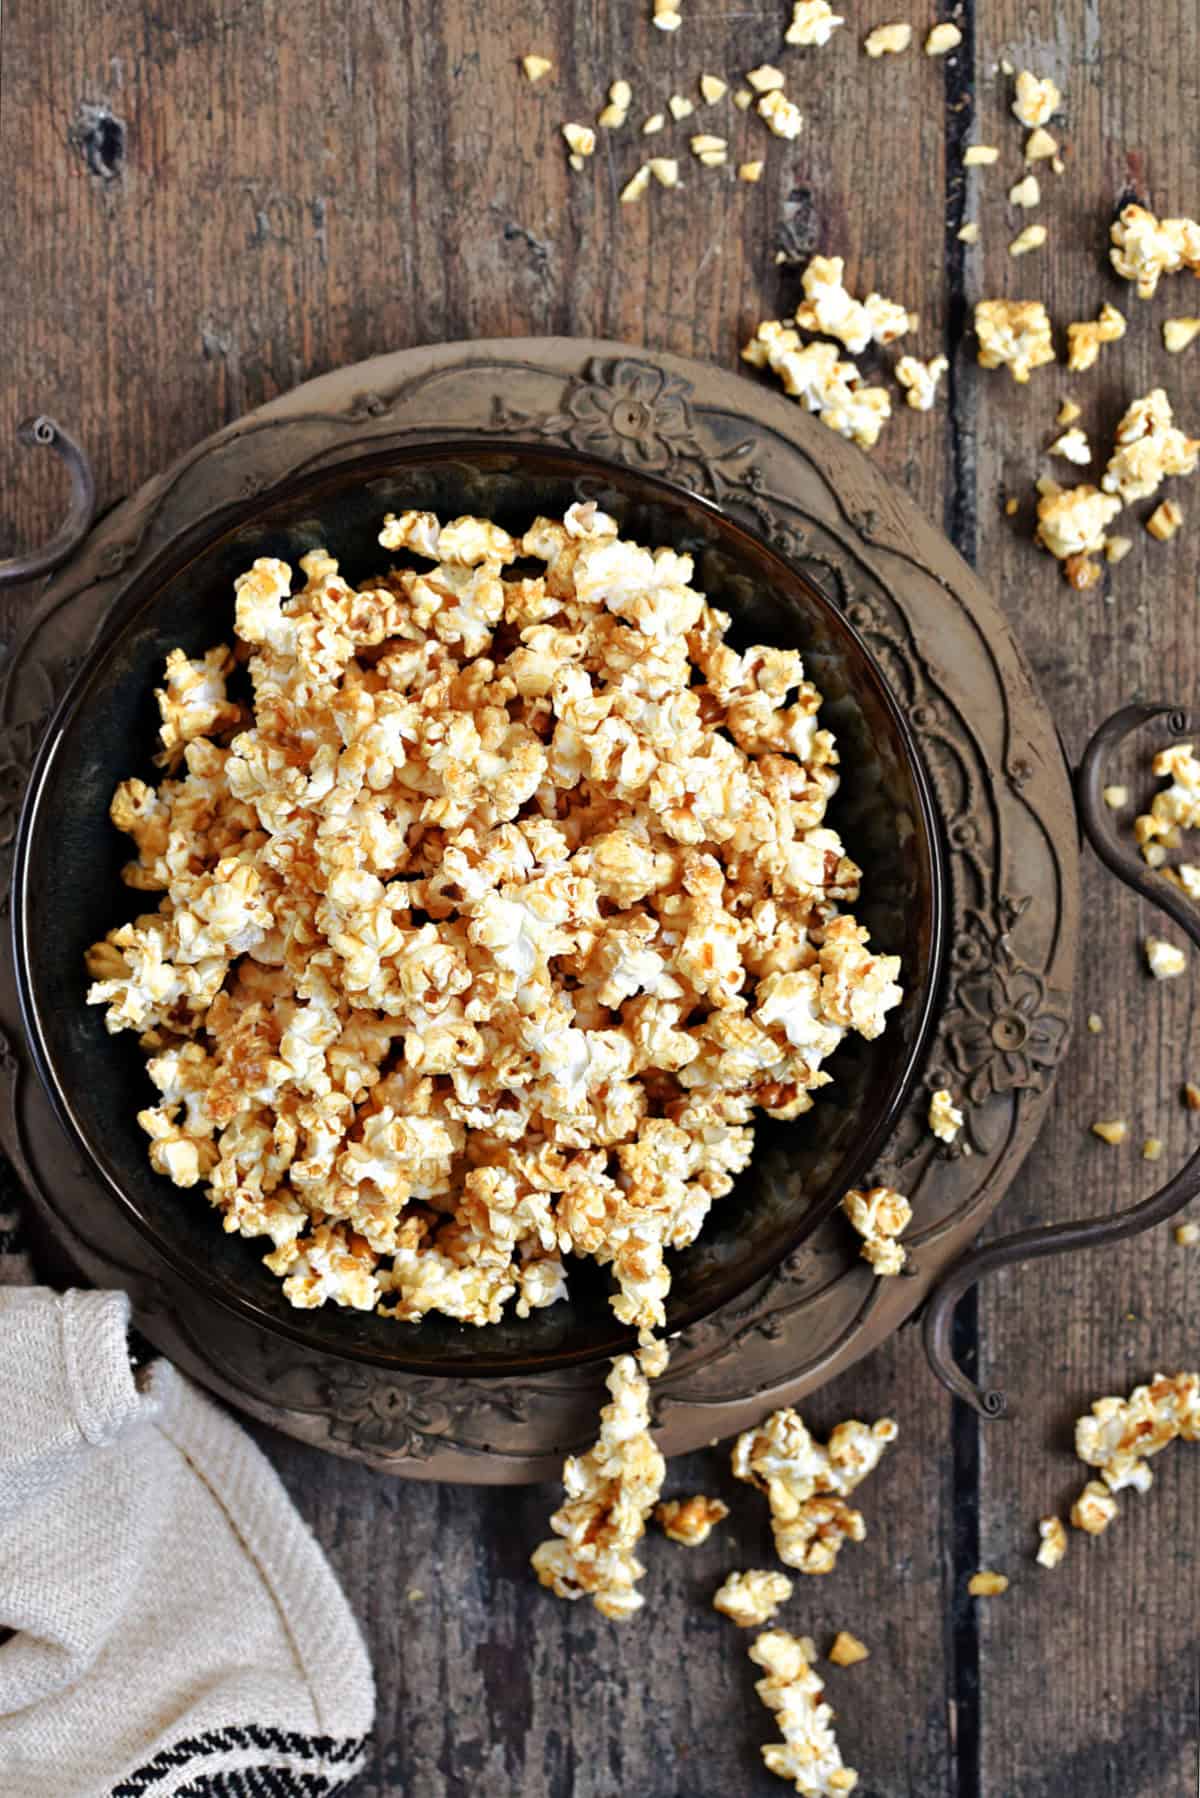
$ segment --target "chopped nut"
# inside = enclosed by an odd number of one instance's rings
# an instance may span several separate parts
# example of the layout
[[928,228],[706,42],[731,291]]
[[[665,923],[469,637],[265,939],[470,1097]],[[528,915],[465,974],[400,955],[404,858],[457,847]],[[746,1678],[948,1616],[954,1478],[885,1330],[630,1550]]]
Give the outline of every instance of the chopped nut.
[[1011,110],[1021,124],[1029,128],[1044,126],[1061,105],[1061,92],[1050,78],[1039,79],[1026,69],[1016,75],[1016,93]]
[[939,1089],[932,1094],[928,1111],[928,1125],[933,1135],[948,1144],[954,1141],[964,1121],[962,1111],[954,1106],[951,1093],[945,1089]]
[[1048,235],[1047,228],[1040,224],[1033,224],[1022,230],[1009,246],[1009,255],[1015,258],[1035,251],[1044,245]]
[[653,0],[653,13],[652,22],[655,27],[663,31],[672,32],[678,29],[682,23],[681,0]]
[[730,1514],[723,1501],[698,1494],[687,1500],[669,1500],[661,1502],[655,1507],[654,1516],[667,1537],[685,1546],[698,1546],[707,1540],[713,1528]]
[[597,125],[603,129],[619,129],[626,124],[628,115],[626,111],[610,101],[597,116]]
[[640,167],[621,190],[619,200],[621,204],[630,204],[639,200],[648,188],[651,177],[651,170],[648,162]]
[[1003,1594],[1008,1588],[1010,1582],[1006,1575],[990,1570],[981,1570],[972,1576],[968,1583],[968,1594],[973,1597],[989,1597]]
[[827,1658],[831,1663],[844,1668],[860,1663],[869,1657],[870,1651],[862,1641],[851,1633],[846,1631],[839,1631],[830,1647]]
[[1124,207],[1111,229],[1110,261],[1119,276],[1136,283],[1138,296],[1143,299],[1152,298],[1162,275],[1189,269],[1194,273],[1200,272],[1200,224],[1190,218],[1160,219],[1137,204]]
[[1093,1535],[1101,1534],[1117,1516],[1119,1508],[1114,1497],[1106,1485],[1099,1481],[1088,1481],[1070,1511],[1070,1521],[1074,1527]]
[[942,56],[958,48],[962,41],[962,31],[951,22],[941,22],[932,27],[925,40],[924,51],[927,56]]
[[1123,560],[1133,547],[1133,539],[1120,535],[1105,536],[1104,543],[1104,554],[1108,563],[1115,564]]
[[994,164],[999,159],[999,149],[993,146],[978,144],[967,147],[962,158],[965,167],[980,166],[986,166]]
[[773,89],[763,94],[757,104],[757,110],[773,134],[785,140],[791,140],[798,136],[803,124],[803,119],[799,109],[793,102],[787,99],[781,90]]
[[1098,585],[1103,578],[1101,568],[1087,554],[1079,553],[1066,558],[1062,564],[1064,576],[1070,585],[1077,591],[1087,591]]
[[1048,454],[1060,456],[1080,466],[1086,465],[1091,462],[1092,452],[1086,435],[1082,429],[1075,427],[1062,433],[1049,447]]
[[781,1572],[752,1569],[744,1572],[734,1572],[728,1575],[713,1597],[713,1607],[742,1627],[760,1627],[774,1617],[779,1606],[792,1596],[793,1582]]
[[1144,1140],[1142,1151],[1142,1158],[1149,1162],[1155,1162],[1161,1159],[1164,1149],[1163,1141],[1155,1137],[1149,1137]]
[[1009,190],[1009,204],[1026,209],[1039,205],[1041,198],[1040,187],[1035,175],[1029,174]]
[[679,166],[677,158],[657,157],[651,159],[647,165],[654,179],[661,185],[667,188],[673,188],[679,184]]
[[958,240],[968,244],[974,244],[978,241],[979,233],[979,224],[974,221],[969,221],[962,226],[956,234]]
[[1009,58],[1005,57],[1000,59],[998,66],[1000,72],[1006,75],[1011,76],[1014,72],[1014,67]]
[[1083,414],[1081,409],[1072,399],[1068,398],[1062,402],[1055,421],[1060,425],[1068,426],[1074,423]]
[[1200,1241],[1200,1224],[1185,1221],[1178,1224],[1174,1231],[1174,1240],[1180,1247],[1191,1247]]
[[699,79],[699,87],[704,101],[708,104],[712,104],[720,100],[727,93],[727,83],[718,77],[707,73],[701,75]]
[[1031,132],[1025,144],[1024,157],[1026,162],[1056,158],[1058,153],[1058,143],[1050,133],[1041,127],[1036,127]]
[[1200,1085],[1188,1081],[1183,1088],[1183,1100],[1186,1108],[1192,1111],[1200,1111]]
[[877,59],[886,54],[900,54],[909,48],[912,38],[912,27],[910,23],[897,21],[874,28],[864,41],[864,48],[868,57]]
[[1067,1548],[1067,1535],[1063,1524],[1057,1516],[1047,1516],[1040,1519],[1038,1524],[1040,1543],[1036,1557],[1037,1563],[1045,1568],[1052,1569],[1058,1566],[1064,1558]]
[[1150,971],[1155,978],[1161,980],[1178,977],[1185,971],[1187,960],[1185,951],[1161,939],[1147,937],[1145,944],[1145,953]]
[[1146,530],[1159,541],[1167,541],[1174,537],[1182,525],[1184,516],[1182,510],[1174,500],[1165,500],[1157,507],[1146,521]]
[[754,96],[751,90],[747,88],[740,88],[733,94],[733,104],[740,110],[746,111],[752,104]]
[[745,79],[750,87],[759,95],[772,91],[782,89],[785,85],[785,75],[777,68],[767,63],[747,72]]
[[695,110],[694,102],[687,98],[678,94],[673,94],[669,99],[667,105],[672,117],[678,122],[692,115]]
[[642,135],[652,135],[661,132],[665,125],[665,116],[660,112],[651,115],[644,121],[642,128]]
[[1119,1120],[1100,1120],[1093,1123],[1090,1128],[1094,1134],[1110,1145],[1117,1146],[1124,1142],[1128,1133],[1128,1127],[1125,1121]]
[[536,83],[552,70],[553,64],[551,60],[538,54],[527,54],[522,59],[522,67],[528,80],[532,84]]
[[926,362],[912,356],[904,356],[897,361],[895,371],[898,382],[907,389],[906,399],[909,407],[922,411],[929,411],[934,405],[938,382],[948,369],[949,363],[945,357],[937,356]]
[[749,161],[738,165],[737,175],[739,180],[749,183],[756,183],[760,180],[764,166],[763,161]]
[[1114,810],[1120,809],[1128,803],[1130,793],[1125,785],[1110,785],[1103,788],[1103,797],[1105,804]]
[[567,158],[569,166],[575,171],[579,172],[583,170],[585,166],[585,160],[584,156],[578,153],[572,152]]
[[698,134],[691,137],[690,146],[693,155],[699,157],[707,153],[719,151],[725,153],[727,146],[727,140],[722,137],[709,134]]
[[834,30],[844,22],[843,17],[834,13],[828,0],[794,0],[793,17],[784,37],[785,43],[795,46],[823,46],[828,42]]
[[1178,354],[1187,348],[1200,334],[1200,316],[1185,316],[1166,320],[1161,328],[1165,348],[1169,353]]
[[1015,517],[1019,509],[1019,502],[1016,497],[1010,496],[1005,501],[1004,507],[1005,515],[1009,517]]
[[824,1685],[811,1666],[817,1655],[810,1639],[796,1639],[781,1629],[760,1634],[750,1649],[751,1658],[766,1669],[767,1677],[756,1681],[756,1690],[763,1703],[778,1714],[778,1725],[784,1741],[763,1746],[762,1756],[768,1771],[793,1781],[796,1791],[812,1798],[841,1798],[858,1787],[858,1773],[845,1766],[831,1726],[832,1710],[822,1700]]
[[1039,477],[1035,483],[1036,492],[1043,498],[1052,498],[1061,496],[1065,491],[1058,482],[1051,477],[1043,475]]
[[1087,1019],[1087,1027],[1090,1033],[1095,1034],[1099,1034],[1103,1032],[1103,1022],[1099,1014],[1091,1013]]
[[1123,338],[1126,330],[1126,320],[1119,310],[1105,301],[1095,321],[1074,322],[1068,325],[1068,367],[1071,371],[1080,372],[1087,370],[1097,361],[1102,344]]
[[595,132],[591,128],[571,121],[562,126],[562,134],[571,152],[583,158],[591,157],[595,148]]

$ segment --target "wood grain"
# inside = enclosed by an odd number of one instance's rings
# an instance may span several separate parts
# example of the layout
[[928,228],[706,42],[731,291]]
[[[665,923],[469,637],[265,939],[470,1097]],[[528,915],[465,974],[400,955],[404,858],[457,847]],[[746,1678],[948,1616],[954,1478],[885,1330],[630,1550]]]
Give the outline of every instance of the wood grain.
[[[1099,443],[1130,396],[1159,380],[1196,402],[1195,363],[1163,356],[1158,322],[1195,304],[1172,289],[1143,308],[1105,272],[1104,237],[1114,204],[1131,193],[1171,211],[1196,210],[1196,0],[1171,0],[1150,18],[1084,1],[954,10],[967,36],[957,59],[864,59],[856,19],[822,52],[781,50],[782,6],[720,10],[694,1],[674,38],[651,30],[648,4],[331,4],[331,0],[62,0],[51,28],[31,0],[13,0],[4,14],[2,163],[9,253],[0,260],[0,556],[48,531],[65,496],[54,471],[15,452],[10,428],[32,409],[54,412],[88,441],[106,502],[129,490],[205,433],[312,373],[410,342],[503,333],[592,332],[731,363],[756,320],[788,310],[799,283],[774,252],[844,254],[850,280],[919,308],[918,354],[952,353],[951,407],[923,417],[900,405],[877,457],[954,536],[1007,605],[1075,753],[1099,717],[1130,697],[1189,697],[1197,678],[1197,530],[1164,548],[1143,535],[1104,593],[1074,596],[1030,545],[1030,489],[1066,377],[1043,369],[1027,391],[975,368],[965,309],[983,294],[1043,295],[1060,326],[1112,297],[1131,316],[1130,336],[1071,386]],[[987,1289],[963,1340],[1022,1402],[1021,1421],[984,1432],[951,1414],[908,1331],[812,1404],[813,1424],[891,1412],[902,1424],[901,1444],[862,1495],[871,1533],[826,1581],[801,1583],[786,1620],[820,1642],[847,1626],[872,1645],[867,1665],[829,1675],[845,1748],[871,1798],[1180,1797],[1195,1790],[1197,1469],[1182,1449],[1102,1543],[1079,1541],[1056,1575],[1032,1566],[1035,1518],[1074,1490],[1069,1422],[1092,1396],[1194,1355],[1195,1264],[1165,1232],[1099,1260],[1022,1270]],[[738,1631],[708,1608],[709,1591],[732,1565],[771,1564],[762,1502],[730,1487],[725,1453],[702,1452],[671,1469],[671,1489],[724,1492],[734,1513],[703,1550],[650,1542],[650,1613],[623,1630],[539,1592],[526,1566],[556,1495],[405,1486],[265,1434],[261,1438],[337,1568],[372,1646],[381,1691],[377,1746],[358,1798],[444,1798],[484,1789],[531,1798],[765,1798],[782,1787],[758,1767],[756,1745],[770,1737]],[[1111,1151],[1086,1134],[1092,1117],[1121,1112],[1180,1156],[1194,1124],[1173,1099],[1195,1038],[1192,983],[1151,988],[1137,962],[1145,909],[1089,868],[1087,951],[1078,1010],[1104,1016],[1105,1035],[1078,1039],[1050,1122],[997,1226],[1116,1205],[1150,1184],[1135,1147]],[[1024,220],[1005,205],[1021,141],[994,66],[1003,54],[1057,78],[1069,97],[1068,173],[1044,177],[1047,250],[1012,264],[1004,247]],[[767,58],[783,65],[809,122],[796,144],[777,143],[726,101],[647,141],[635,127],[706,69],[731,77]],[[581,176],[567,170],[558,126],[592,117],[618,74],[636,88],[631,128],[607,136]],[[766,157],[759,186],[698,167],[685,146],[696,128],[729,136],[732,159]],[[619,190],[644,153],[680,155],[683,186],[622,208]],[[962,1595],[977,1558],[1013,1575],[1010,1594],[977,1607]],[[1003,163],[963,183],[958,157],[967,135],[1003,145]],[[533,48],[554,58],[554,76],[531,90],[517,64]],[[964,215],[980,218],[983,244],[968,254],[953,235]]]

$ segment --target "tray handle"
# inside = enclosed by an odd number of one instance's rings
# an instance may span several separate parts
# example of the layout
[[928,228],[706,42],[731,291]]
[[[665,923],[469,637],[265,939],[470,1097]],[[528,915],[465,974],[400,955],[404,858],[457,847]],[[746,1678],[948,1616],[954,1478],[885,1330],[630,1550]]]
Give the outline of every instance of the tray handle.
[[17,430],[17,441],[25,448],[42,447],[52,449],[66,465],[71,480],[71,498],[67,516],[57,533],[39,548],[0,561],[0,588],[31,581],[57,568],[73,554],[88,533],[95,511],[95,482],[89,459],[76,439],[47,414],[23,420]]
[[[966,1292],[988,1273],[1025,1261],[1099,1246],[1132,1237],[1170,1218],[1200,1193],[1200,1152],[1199,1148],[1170,1180],[1147,1198],[1112,1216],[1028,1228],[1000,1238],[965,1256],[937,1286],[928,1304],[923,1321],[925,1351],[931,1368],[948,1390],[986,1419],[1008,1415],[1008,1403],[1003,1391],[981,1388],[964,1373],[953,1357],[952,1328],[955,1309]],[[1196,947],[1200,949],[1200,910],[1174,886],[1150,869],[1117,833],[1112,810],[1104,803],[1105,768],[1110,754],[1134,731],[1155,720],[1164,719],[1173,737],[1180,738],[1196,727],[1197,720],[1179,707],[1164,705],[1131,705],[1115,713],[1095,732],[1084,753],[1074,782],[1080,822],[1095,853],[1115,876],[1170,916]]]

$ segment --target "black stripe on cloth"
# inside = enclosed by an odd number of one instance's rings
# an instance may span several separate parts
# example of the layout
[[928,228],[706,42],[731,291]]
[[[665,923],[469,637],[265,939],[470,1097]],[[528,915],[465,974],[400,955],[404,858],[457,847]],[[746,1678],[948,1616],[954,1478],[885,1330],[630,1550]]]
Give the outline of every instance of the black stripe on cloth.
[[[139,1798],[174,1774],[180,1778],[169,1787],[174,1798],[291,1798],[320,1798],[337,1790],[356,1770],[366,1750],[367,1738],[312,1737],[256,1723],[214,1730],[176,1742],[112,1788],[109,1798]],[[196,1764],[251,1753],[262,1756],[261,1766],[231,1768]]]

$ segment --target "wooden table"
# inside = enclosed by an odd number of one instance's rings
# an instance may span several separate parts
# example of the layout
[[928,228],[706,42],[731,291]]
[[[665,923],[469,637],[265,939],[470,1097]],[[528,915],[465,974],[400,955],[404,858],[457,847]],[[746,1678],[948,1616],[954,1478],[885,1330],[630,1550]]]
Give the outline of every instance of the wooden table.
[[[1105,241],[1114,206],[1135,197],[1164,213],[1197,211],[1197,4],[1104,9],[1094,0],[957,9],[965,42],[948,62],[914,51],[875,63],[861,53],[864,14],[821,51],[782,50],[783,3],[728,10],[690,0],[674,37],[649,28],[649,3],[281,0],[62,0],[52,24],[35,0],[11,0],[4,17],[3,134],[8,252],[0,263],[0,556],[47,533],[63,498],[55,477],[23,463],[10,432],[22,413],[43,408],[80,430],[94,455],[103,499],[121,496],[211,429],[307,376],[394,346],[475,335],[592,332],[732,363],[754,322],[788,309],[798,285],[775,251],[842,253],[859,292],[874,287],[921,309],[918,351],[951,355],[949,390],[932,416],[899,409],[876,454],[977,564],[1008,609],[1074,753],[1098,719],[1126,699],[1193,696],[1198,673],[1197,508],[1172,546],[1145,537],[1100,591],[1075,595],[1031,546],[1032,486],[1068,390],[1102,446],[1127,399],[1161,381],[1200,429],[1200,349],[1166,357],[1159,322],[1198,307],[1186,275],[1144,306],[1106,271]],[[989,1285],[964,1323],[981,1367],[1021,1399],[1020,1420],[986,1427],[951,1411],[909,1330],[811,1403],[812,1424],[892,1413],[902,1444],[862,1496],[871,1534],[826,1580],[802,1583],[787,1620],[825,1644],[837,1626],[864,1636],[873,1658],[828,1681],[846,1753],[874,1798],[1184,1798],[1197,1790],[1199,1471],[1194,1450],[1173,1450],[1103,1541],[1076,1539],[1057,1573],[1034,1567],[1035,1519],[1078,1489],[1070,1423],[1094,1396],[1196,1361],[1196,1258],[1163,1229],[1110,1255],[1022,1270]],[[651,1541],[648,1611],[624,1628],[542,1594],[526,1567],[556,1493],[431,1488],[378,1477],[263,1433],[264,1444],[329,1553],[371,1642],[380,1687],[377,1746],[359,1798],[439,1798],[482,1791],[531,1798],[765,1798],[785,1789],[759,1767],[757,1744],[772,1737],[740,1640],[707,1599],[728,1566],[772,1564],[763,1503],[730,1481],[725,1453],[706,1451],[671,1469],[672,1489],[721,1491],[734,1505],[729,1523],[699,1551]],[[1002,1226],[1112,1207],[1150,1188],[1138,1146],[1152,1132],[1178,1161],[1197,1125],[1177,1099],[1194,1035],[1195,979],[1152,987],[1138,964],[1144,909],[1087,863],[1077,1040],[1049,1124],[999,1217]],[[1060,328],[1111,298],[1130,316],[1129,335],[1084,377],[1044,369],[1027,389],[977,367],[966,327],[975,298],[1043,296]],[[725,101],[647,143],[681,159],[684,187],[623,208],[616,196],[642,154],[637,125],[706,69],[730,76],[770,58],[784,65],[808,121],[796,143],[777,142]],[[1005,247],[1023,222],[1005,196],[1023,172],[1001,57],[1055,78],[1067,94],[1066,173],[1040,166],[1047,248],[1013,263]],[[635,84],[634,124],[602,140],[582,175],[568,172],[558,125],[593,116],[615,76]],[[757,187],[692,162],[685,141],[696,128],[729,135],[734,153],[766,159]],[[1011,1575],[1006,1597],[969,1601],[966,1579],[980,1565]],[[1001,163],[963,178],[961,148],[971,141],[1001,145]],[[1087,1125],[1118,1114],[1132,1123],[1124,1148],[1104,1147]],[[554,59],[554,76],[531,89],[517,63],[531,49]],[[967,250],[954,236],[964,216],[980,220],[980,246]]]

